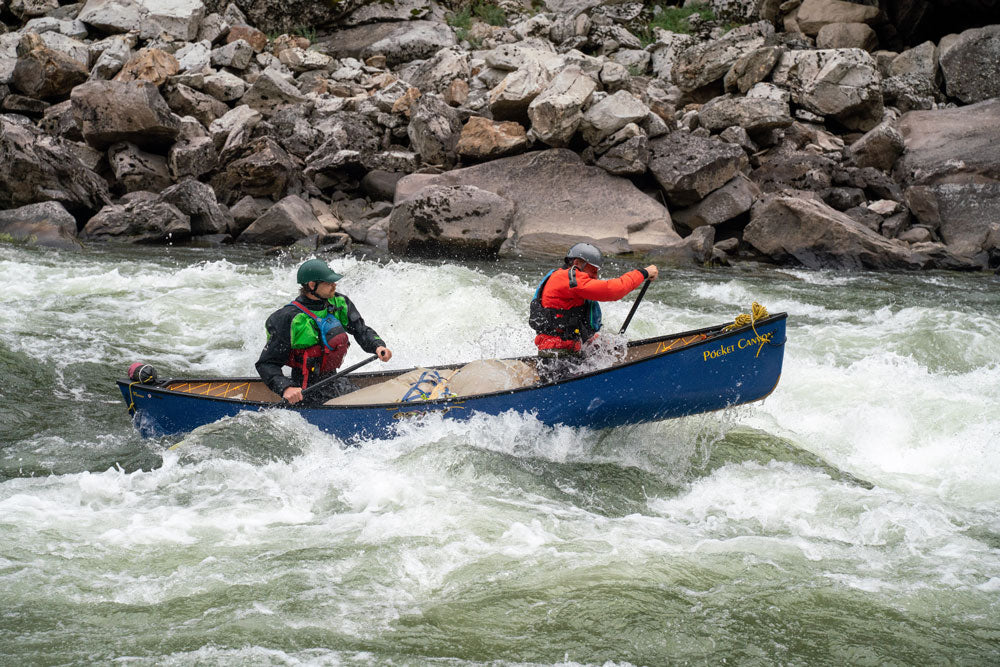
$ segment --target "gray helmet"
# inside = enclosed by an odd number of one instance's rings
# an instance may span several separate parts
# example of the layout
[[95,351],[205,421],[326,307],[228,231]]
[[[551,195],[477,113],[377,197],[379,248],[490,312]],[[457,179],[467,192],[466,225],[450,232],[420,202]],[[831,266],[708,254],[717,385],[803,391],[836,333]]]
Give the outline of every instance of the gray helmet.
[[602,254],[598,248],[593,245],[586,243],[577,243],[570,248],[565,257],[567,261],[573,259],[579,258],[594,266],[599,268],[602,264]]
[[303,263],[298,269],[296,279],[300,285],[304,285],[310,282],[326,282],[333,283],[339,281],[343,276],[335,272],[323,261],[319,259],[311,259]]

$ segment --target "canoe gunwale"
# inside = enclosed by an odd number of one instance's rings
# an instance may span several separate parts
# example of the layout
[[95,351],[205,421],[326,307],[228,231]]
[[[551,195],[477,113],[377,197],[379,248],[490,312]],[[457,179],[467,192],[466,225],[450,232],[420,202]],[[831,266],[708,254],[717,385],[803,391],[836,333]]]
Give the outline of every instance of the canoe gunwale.
[[[759,320],[753,323],[724,332],[724,336],[708,335],[705,339],[604,368],[591,371],[549,383],[535,384],[504,390],[453,397],[446,397],[408,403],[393,402],[350,405],[317,405],[305,406],[288,404],[281,401],[263,401],[215,396],[174,391],[167,387],[170,383],[183,381],[216,382],[248,381],[261,382],[260,377],[174,378],[165,378],[155,385],[137,384],[128,379],[117,380],[117,384],[130,391],[135,387],[147,392],[169,395],[183,395],[203,400],[242,405],[252,409],[275,408],[303,411],[321,410],[326,411],[386,408],[397,408],[401,405],[412,405],[445,407],[463,403],[467,400],[516,394],[556,385],[564,385],[615,371],[691,349],[722,338],[740,334],[787,318],[787,312],[780,312]],[[723,328],[730,324],[724,323],[707,327],[631,341],[626,346],[630,348],[675,339],[704,334],[723,334]],[[410,368],[358,373],[355,377],[368,378],[401,374],[414,369]],[[449,369],[461,367],[465,363],[456,363],[429,367],[435,369]],[[533,355],[507,359],[523,361],[538,358]],[[783,346],[786,340],[767,343],[773,346]]]

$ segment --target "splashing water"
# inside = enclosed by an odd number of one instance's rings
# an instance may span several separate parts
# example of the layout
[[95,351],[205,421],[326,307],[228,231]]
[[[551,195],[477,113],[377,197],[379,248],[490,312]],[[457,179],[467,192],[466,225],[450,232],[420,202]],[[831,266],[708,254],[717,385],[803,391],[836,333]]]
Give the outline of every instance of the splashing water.
[[[400,424],[395,436],[348,446],[289,412],[245,413],[173,438],[141,440],[132,429],[113,383],[134,360],[152,362],[162,375],[250,375],[264,341],[263,320],[293,296],[295,258],[264,257],[244,248],[224,251],[103,249],[74,254],[0,246],[0,370],[0,658],[4,663],[247,664],[494,664],[627,665],[720,662],[818,664],[994,664],[1000,654],[1000,304],[996,281],[982,276],[841,274],[746,267],[724,270],[663,271],[636,312],[627,337],[648,337],[730,321],[754,301],[789,315],[784,377],[767,401],[718,413],[604,431],[543,426],[530,415],[511,413],[456,422],[433,416]],[[394,351],[391,369],[533,353],[527,305],[545,267],[537,264],[449,264],[331,258],[345,291]],[[631,307],[631,300],[606,304],[597,363],[611,364],[624,352],[624,339],[612,333]],[[364,356],[352,345],[346,364]]]

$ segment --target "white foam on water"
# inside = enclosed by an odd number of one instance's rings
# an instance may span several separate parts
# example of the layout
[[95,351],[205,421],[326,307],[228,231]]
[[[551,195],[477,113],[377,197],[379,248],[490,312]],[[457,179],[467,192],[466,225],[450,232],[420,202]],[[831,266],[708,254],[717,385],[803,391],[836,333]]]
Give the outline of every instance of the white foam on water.
[[[0,586],[14,599],[29,600],[40,589],[48,599],[156,606],[189,599],[202,617],[189,619],[192,628],[235,620],[289,629],[336,628],[347,636],[371,639],[393,631],[401,619],[468,590],[529,580],[543,590],[577,574],[637,571],[671,591],[687,584],[686,571],[703,569],[720,575],[700,596],[764,568],[805,587],[820,582],[873,595],[892,608],[903,608],[921,594],[959,596],[970,613],[991,613],[1000,559],[988,540],[1000,533],[1000,373],[997,322],[959,299],[932,307],[887,303],[869,309],[849,307],[826,292],[870,290],[871,278],[791,271],[792,278],[699,274],[695,280],[653,283],[629,330],[631,338],[705,326],[747,311],[752,300],[789,315],[784,371],[777,390],[754,407],[604,432],[545,426],[529,415],[475,416],[464,423],[435,416],[400,424],[396,435],[348,447],[289,412],[247,414],[196,430],[173,451],[156,442],[163,465],[130,473],[119,468],[5,480],[0,485]],[[40,362],[124,367],[140,358],[174,374],[252,375],[268,314],[293,298],[295,260],[104,261],[87,255],[70,263],[60,254],[30,255],[0,248],[0,338],[7,347]],[[538,279],[460,266],[342,259],[331,262],[345,276],[340,286],[395,352],[391,368],[533,353],[526,309]],[[708,466],[713,449],[736,426],[784,439],[875,485],[872,490],[798,463],[734,461]],[[365,661],[365,655],[330,651],[274,652],[264,647],[206,648],[157,657],[156,662],[225,661]],[[594,475],[613,473],[649,486],[621,512],[587,484]],[[47,435],[23,446],[46,458],[57,457],[61,438],[69,447],[120,446],[124,422],[107,427],[118,442],[74,441],[72,434]],[[615,332],[632,304],[629,300],[604,306],[606,330]],[[959,291],[966,282],[934,278],[934,289]],[[347,363],[365,355],[354,345]]]

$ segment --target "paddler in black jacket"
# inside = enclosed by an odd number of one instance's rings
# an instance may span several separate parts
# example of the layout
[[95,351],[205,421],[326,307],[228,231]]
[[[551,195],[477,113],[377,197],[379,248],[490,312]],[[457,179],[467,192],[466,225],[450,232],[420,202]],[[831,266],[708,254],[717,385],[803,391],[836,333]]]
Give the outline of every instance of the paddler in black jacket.
[[[376,354],[383,362],[391,360],[392,354],[378,334],[367,325],[349,298],[336,293],[336,284],[342,277],[321,260],[313,259],[303,263],[296,272],[301,291],[296,299],[269,316],[265,324],[268,340],[256,364],[257,371],[269,388],[290,403],[303,401],[303,389],[334,373],[341,365],[349,346],[348,333],[367,352]],[[309,398],[310,403],[317,403],[358,388],[345,378],[341,378],[317,391],[321,395]],[[291,379],[283,374],[283,366],[291,366]]]

